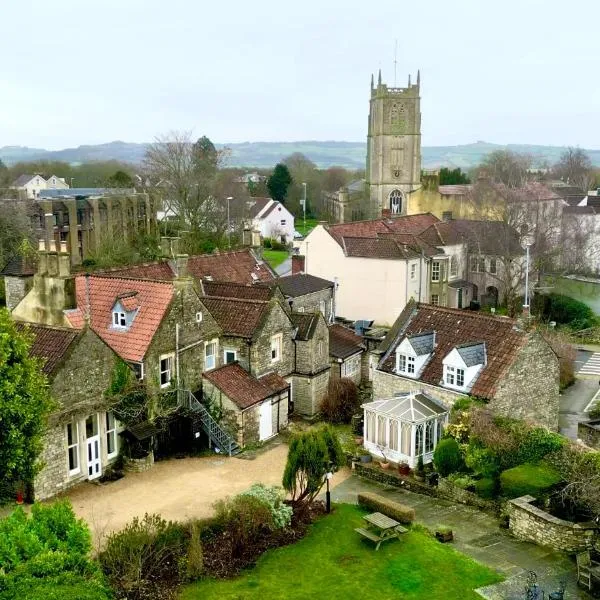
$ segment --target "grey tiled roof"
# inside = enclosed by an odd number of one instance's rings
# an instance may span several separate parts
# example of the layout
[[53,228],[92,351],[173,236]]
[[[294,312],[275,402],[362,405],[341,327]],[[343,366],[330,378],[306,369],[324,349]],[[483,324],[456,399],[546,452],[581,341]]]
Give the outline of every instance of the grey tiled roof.
[[429,354],[433,351],[434,346],[435,332],[422,332],[424,333],[415,334],[407,337],[416,354],[419,356]]
[[485,343],[475,343],[473,344],[466,344],[456,347],[459,354],[465,363],[467,367],[485,364]]
[[444,406],[442,402],[429,396],[422,392],[402,394],[388,399],[379,400],[364,404],[363,408],[407,422],[418,422],[429,419],[435,418],[448,413],[448,409]]

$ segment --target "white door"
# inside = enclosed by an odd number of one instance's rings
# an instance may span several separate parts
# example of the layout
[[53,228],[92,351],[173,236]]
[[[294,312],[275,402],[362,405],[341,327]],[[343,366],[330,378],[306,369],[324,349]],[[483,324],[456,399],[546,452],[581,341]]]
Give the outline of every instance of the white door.
[[88,473],[88,479],[92,480],[101,476],[102,475],[100,445],[100,437],[98,427],[98,414],[89,416],[86,420],[87,463]]
[[259,429],[259,438],[261,441],[270,438],[272,435],[272,409],[271,400],[269,399],[260,406]]

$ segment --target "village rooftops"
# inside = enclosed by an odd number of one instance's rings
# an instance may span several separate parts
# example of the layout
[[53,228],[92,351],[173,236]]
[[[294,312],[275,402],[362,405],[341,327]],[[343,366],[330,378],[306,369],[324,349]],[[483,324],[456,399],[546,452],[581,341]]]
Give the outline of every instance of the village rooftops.
[[405,338],[431,331],[435,331],[435,346],[431,355],[418,376],[418,380],[437,386],[441,384],[443,377],[443,361],[455,348],[467,365],[475,364],[482,365],[470,393],[481,398],[492,398],[505,373],[515,360],[520,350],[527,342],[527,334],[517,328],[516,321],[510,318],[486,315],[475,312],[416,303],[411,301],[396,321],[382,344],[384,353],[377,369],[382,371],[395,374],[396,360],[395,353],[397,348]]
[[36,263],[35,259],[21,256],[22,255],[15,255],[9,259],[9,260],[0,273],[0,276],[13,276],[22,277],[31,276],[36,273]]
[[211,296],[227,298],[233,298],[253,300],[268,301],[273,297],[274,291],[274,287],[270,287],[259,285],[254,285],[226,282],[219,282],[202,280],[202,285],[205,296]]
[[46,375],[51,376],[56,372],[66,357],[73,347],[76,340],[79,336],[80,332],[72,329],[55,327],[22,322],[15,322],[16,327],[19,332],[24,332],[32,335],[33,339],[30,351],[31,356],[41,359],[43,363],[42,370]]
[[293,298],[321,291],[326,289],[333,288],[334,282],[313,275],[302,273],[281,277],[272,281],[270,285],[278,286],[284,296]]
[[250,339],[254,337],[263,321],[271,305],[269,302],[227,297],[213,297],[207,296],[203,298],[203,302],[207,309],[217,322],[223,331],[224,335],[228,336],[241,337]]
[[400,394],[392,398],[373,401],[362,405],[363,408],[378,413],[376,414],[385,415],[401,421],[416,423],[438,417],[448,413],[448,408],[423,392]]
[[351,330],[341,325],[335,324],[329,326],[329,354],[334,357],[342,360],[364,350],[365,346],[362,337],[358,336]]
[[285,380],[275,373],[269,373],[258,379],[252,376],[237,363],[232,363],[222,367],[203,373],[203,377],[210,382],[242,410],[249,408],[290,387]]
[[293,312],[290,317],[294,326],[297,329],[295,339],[306,341],[312,338],[317,326],[320,315],[320,313],[303,313]]

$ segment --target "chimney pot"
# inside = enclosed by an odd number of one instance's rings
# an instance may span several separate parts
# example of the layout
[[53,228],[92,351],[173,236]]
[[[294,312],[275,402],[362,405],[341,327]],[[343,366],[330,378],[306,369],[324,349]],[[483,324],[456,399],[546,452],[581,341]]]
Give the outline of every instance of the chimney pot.
[[292,275],[306,272],[305,271],[305,255],[298,255],[294,254],[291,259],[292,267]]
[[43,239],[39,239],[38,242],[38,249],[40,252],[44,252],[46,248],[45,247],[45,240]]
[[67,246],[67,242],[65,241],[60,241],[60,252],[63,253],[68,253]]

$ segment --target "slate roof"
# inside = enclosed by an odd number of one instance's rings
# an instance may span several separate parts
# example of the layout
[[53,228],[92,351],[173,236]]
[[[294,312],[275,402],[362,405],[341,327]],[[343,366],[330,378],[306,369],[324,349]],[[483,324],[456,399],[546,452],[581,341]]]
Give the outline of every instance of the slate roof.
[[0,275],[7,276],[31,276],[35,274],[36,270],[36,264],[34,258],[27,258],[20,255],[15,255],[9,259],[9,260],[0,273]]
[[363,339],[348,328],[338,324],[329,325],[329,354],[336,358],[345,359],[355,354],[364,350]]
[[267,301],[272,298],[274,292],[273,288],[261,285],[253,285],[225,282],[219,282],[202,280],[202,286],[206,296],[212,296]]
[[408,339],[415,352],[419,356],[429,354],[433,352],[435,339],[435,332],[424,332],[407,336]]
[[411,393],[399,395],[389,399],[384,399],[366,403],[362,407],[382,415],[389,416],[407,422],[413,423],[435,418],[448,413],[448,409],[442,404],[422,392],[418,393]]
[[278,278],[271,283],[279,287],[284,296],[294,298],[334,287],[334,282],[313,275],[302,273],[301,273]]
[[589,204],[586,206],[565,206],[563,209],[563,214],[567,215],[593,215],[597,213],[596,206],[598,205],[595,203],[593,204]]
[[35,175],[27,174],[22,174],[12,183],[13,187],[19,187],[23,186],[29,182],[35,177]]
[[[90,305],[90,325],[100,338],[116,352],[123,360],[137,362],[142,361],[154,336],[164,317],[174,296],[174,289],[172,283],[142,280],[126,279],[93,275],[89,276],[89,294],[86,293],[86,276],[81,275],[76,277],[76,287],[77,309],[64,312],[73,326],[79,328],[83,326],[86,307],[86,298],[89,297]],[[138,292],[135,296],[139,309],[130,327],[126,330],[112,329],[112,309],[117,299],[125,294],[130,296],[132,292]]]
[[553,191],[567,202],[571,206],[575,206],[584,199],[588,195],[585,191],[575,186],[553,186]]
[[[272,200],[271,198],[261,197],[254,197],[248,202],[249,206],[249,218],[255,218]],[[253,202],[253,204],[249,204]]]
[[311,338],[318,323],[320,313],[305,313],[293,312],[290,316],[293,325],[297,328],[296,339],[307,341]]
[[49,376],[54,375],[70,351],[79,335],[78,331],[72,329],[46,326],[31,323],[15,322],[16,327],[18,331],[30,333],[33,337],[30,354],[35,357],[43,360],[43,365],[42,369],[45,374]]
[[455,348],[467,367],[475,366],[484,364],[486,360],[485,343],[472,343],[470,344],[463,344]]
[[175,279],[175,274],[167,261],[161,261],[159,262],[145,263],[95,272],[103,275],[117,277],[128,277],[138,279],[143,279],[163,281],[171,281]]
[[[199,280],[209,276],[215,281],[233,282],[245,284],[252,284],[259,280],[265,282],[273,280],[275,276],[266,263],[257,260],[250,250],[245,249],[225,253],[190,256],[188,260],[188,270],[191,275]],[[251,275],[255,273],[256,279]]]
[[270,307],[270,303],[262,301],[233,298],[213,297],[208,296],[203,298],[203,302],[208,310],[223,330],[224,335],[248,338],[252,338],[259,328]]
[[485,343],[487,361],[471,390],[471,394],[484,398],[491,398],[507,369],[512,365],[520,350],[527,343],[527,336],[524,332],[517,330],[515,320],[504,317],[490,316],[469,311],[434,306],[410,302],[397,320],[381,346],[386,349],[378,368],[383,371],[393,373],[395,365],[395,350],[404,336],[432,330],[436,332],[436,345],[433,355],[422,371],[420,380],[433,385],[440,385],[443,375],[443,360],[455,347],[475,343]]
[[377,259],[399,259],[416,258],[420,256],[420,253],[406,245],[400,244],[393,239],[380,238],[372,239],[343,237],[342,243],[346,256]]
[[210,382],[239,407],[243,410],[263,401],[276,393],[268,384],[257,379],[252,376],[237,363],[232,363],[222,367],[203,373],[203,377]]

